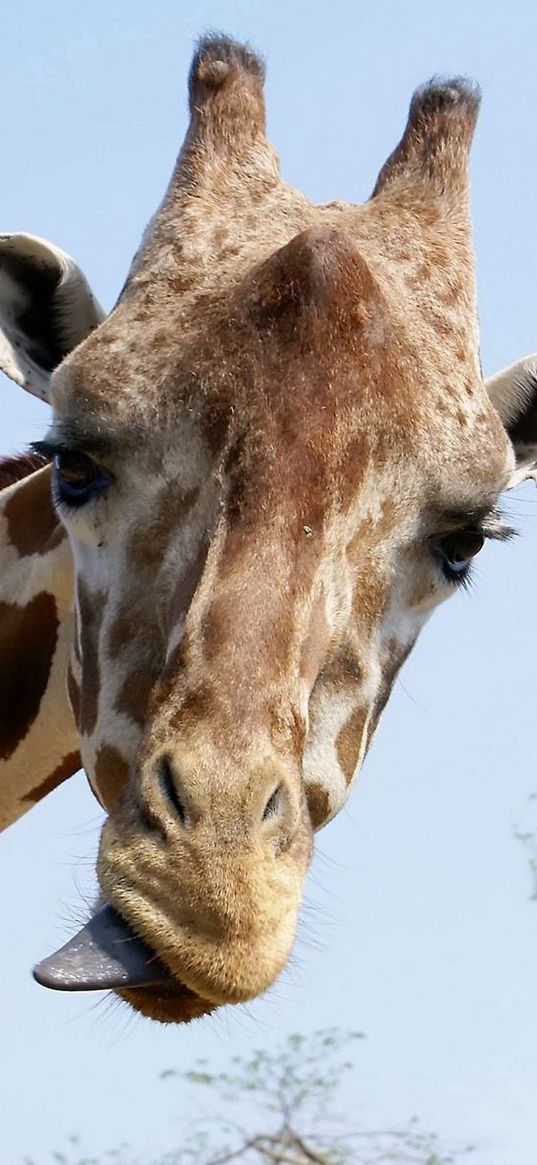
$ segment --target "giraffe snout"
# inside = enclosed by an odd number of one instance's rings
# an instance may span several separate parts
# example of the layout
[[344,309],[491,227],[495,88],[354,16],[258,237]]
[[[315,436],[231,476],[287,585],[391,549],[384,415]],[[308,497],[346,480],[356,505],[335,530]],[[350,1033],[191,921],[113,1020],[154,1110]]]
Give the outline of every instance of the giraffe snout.
[[[304,877],[311,857],[311,824],[300,777],[275,756],[265,756],[262,763],[238,764],[221,750],[189,748],[184,745],[163,745],[162,739],[154,751],[146,752],[128,796],[120,800],[104,827],[97,870],[103,897],[171,974],[174,985],[159,986],[158,1017],[177,1016],[171,1003],[162,1003],[161,994],[179,990],[183,1009],[185,989],[206,1003],[206,1007],[249,1000],[268,988],[285,965],[293,945]],[[153,986],[140,988],[140,1008],[151,1014]]]
[[148,765],[142,783],[149,808],[161,818],[164,826],[191,836],[212,831],[224,844],[232,838],[237,846],[241,841],[266,843],[277,852],[289,846],[300,820],[303,800],[300,779],[296,779],[279,760],[271,758],[261,764],[242,764],[234,765],[226,758],[193,756],[181,748],[171,747],[158,754]]

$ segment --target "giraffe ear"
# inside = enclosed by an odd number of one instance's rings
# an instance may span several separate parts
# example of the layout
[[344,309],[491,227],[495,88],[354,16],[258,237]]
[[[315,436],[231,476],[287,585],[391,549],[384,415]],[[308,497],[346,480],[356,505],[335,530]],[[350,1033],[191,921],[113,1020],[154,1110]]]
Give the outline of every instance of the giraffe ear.
[[0,370],[25,389],[42,400],[48,400],[48,387],[51,372],[105,317],[80,269],[71,257],[51,244],[35,236],[20,233],[0,236]]
[[510,489],[525,479],[533,479],[537,484],[537,353],[518,361],[498,373],[486,381],[486,387],[492,403],[500,415],[515,450],[517,466],[509,485]]

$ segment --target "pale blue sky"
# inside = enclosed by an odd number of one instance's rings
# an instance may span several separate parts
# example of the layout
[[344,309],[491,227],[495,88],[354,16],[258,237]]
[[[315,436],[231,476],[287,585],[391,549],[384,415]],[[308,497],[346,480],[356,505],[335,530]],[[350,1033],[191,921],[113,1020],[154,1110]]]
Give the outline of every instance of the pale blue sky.
[[[129,1140],[141,1149],[172,1147],[180,1135],[181,1099],[157,1079],[164,1067],[186,1067],[200,1054],[221,1065],[228,1051],[273,1044],[288,1031],[337,1024],[365,1030],[368,1039],[357,1047],[358,1085],[343,1097],[363,1122],[400,1122],[415,1113],[450,1140],[479,1142],[474,1165],[535,1165],[537,1153],[537,911],[523,852],[511,834],[537,784],[535,575],[537,563],[537,495],[527,486],[506,503],[523,536],[512,545],[489,547],[480,558],[476,589],[453,600],[433,617],[399,683],[349,808],[320,835],[295,957],[268,997],[189,1028],[159,1028],[94,999],[48,994],[30,980],[30,965],[76,926],[82,895],[91,895],[100,813],[79,776],[1,837],[0,845],[2,988],[0,1008],[0,1161],[14,1165],[28,1152],[42,1165],[69,1132],[80,1132],[93,1149]],[[162,194],[185,128],[185,81],[193,39],[209,27],[247,38],[267,56],[269,133],[280,152],[284,175],[315,199],[367,197],[380,165],[400,134],[412,89],[436,72],[467,73],[482,83],[484,102],[473,154],[473,196],[484,366],[488,373],[537,347],[535,298],[537,178],[537,7],[531,3],[457,0],[441,6],[418,0],[332,3],[138,0],[17,0],[2,12],[0,87],[3,116],[0,230],[25,229],[50,238],[79,259],[104,306],[112,306],[142,230]],[[43,434],[47,411],[4,380],[1,449],[8,453]]]

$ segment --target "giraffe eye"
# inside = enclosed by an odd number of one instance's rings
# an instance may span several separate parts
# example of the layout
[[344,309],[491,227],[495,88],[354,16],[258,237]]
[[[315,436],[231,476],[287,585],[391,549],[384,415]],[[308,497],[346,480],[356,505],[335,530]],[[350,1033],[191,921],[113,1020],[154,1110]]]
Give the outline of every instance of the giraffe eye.
[[85,454],[66,450],[56,452],[54,459],[55,474],[54,481],[56,500],[69,506],[74,507],[83,505],[91,499],[105,491],[111,483],[112,478]]
[[484,541],[484,534],[477,528],[468,528],[450,534],[434,543],[434,549],[439,559],[445,577],[451,582],[462,582],[467,576],[473,559],[483,547]]

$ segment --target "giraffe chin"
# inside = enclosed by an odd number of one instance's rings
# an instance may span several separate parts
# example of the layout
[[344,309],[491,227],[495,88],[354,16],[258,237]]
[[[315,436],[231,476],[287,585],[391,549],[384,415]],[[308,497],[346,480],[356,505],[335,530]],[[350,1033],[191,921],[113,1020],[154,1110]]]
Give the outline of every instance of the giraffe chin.
[[164,1023],[186,1023],[214,1012],[219,1005],[204,999],[192,991],[175,978],[170,978],[168,983],[150,985],[139,988],[116,990],[115,994],[127,1003],[138,1013],[149,1019]]

